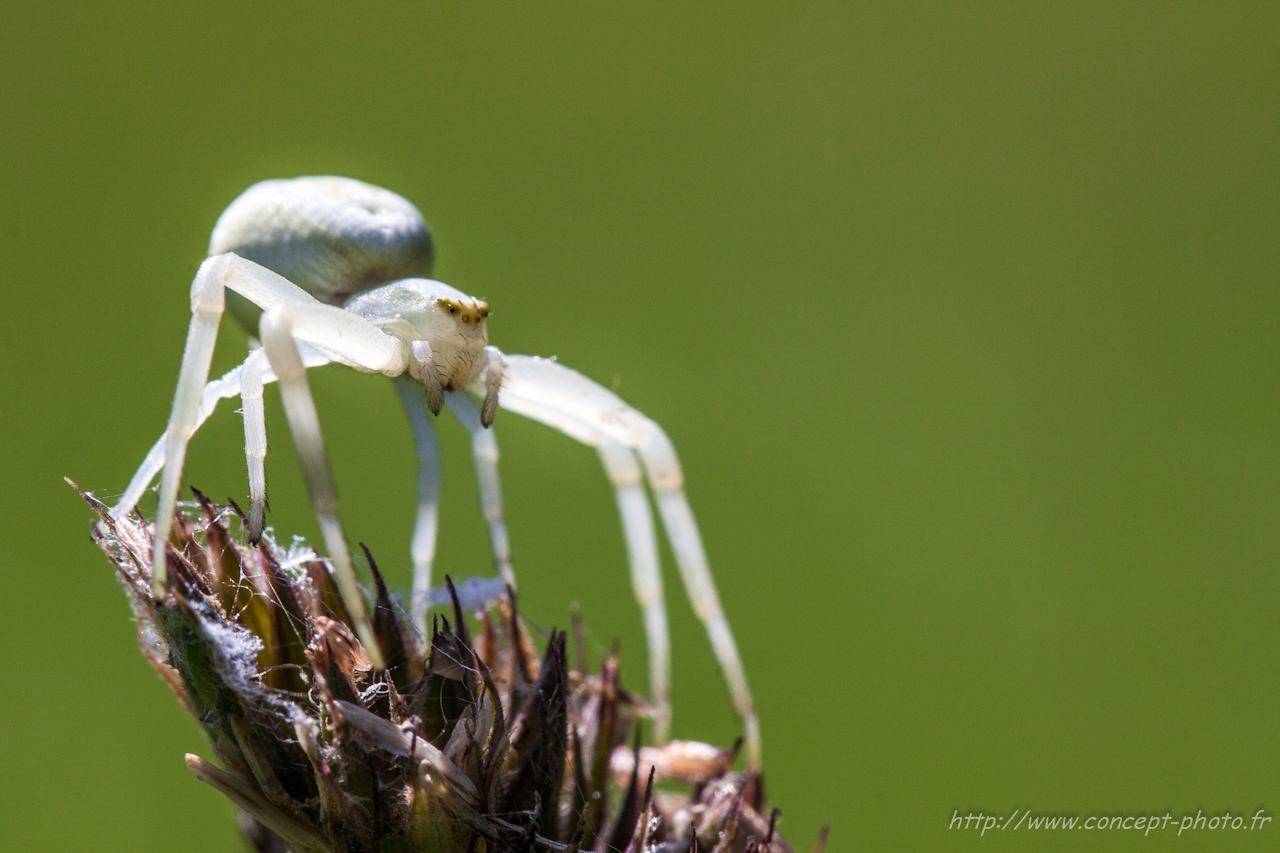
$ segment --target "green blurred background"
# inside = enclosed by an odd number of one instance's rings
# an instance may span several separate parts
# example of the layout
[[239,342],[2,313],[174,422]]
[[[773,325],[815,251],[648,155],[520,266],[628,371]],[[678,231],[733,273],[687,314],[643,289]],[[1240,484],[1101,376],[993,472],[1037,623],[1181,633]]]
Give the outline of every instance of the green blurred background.
[[[188,318],[187,289],[218,213],[244,188],[262,178],[333,172],[388,186],[417,203],[434,226],[440,278],[492,302],[491,338],[506,351],[553,355],[618,391],[668,428],[685,464],[689,491],[760,704],[770,792],[790,837],[806,850],[830,818],[833,849],[1131,849],[1134,833],[949,832],[952,810],[1136,813],[1278,809],[1280,584],[1280,288],[1280,6],[1164,3],[982,4],[549,5],[460,10],[433,4],[7,4],[0,30],[0,253],[3,265],[3,688],[0,692],[0,846],[7,850],[229,851],[237,848],[230,805],[187,773],[181,754],[208,748],[136,650],[125,599],[88,537],[89,514],[60,477],[113,498],[165,424]],[[570,601],[581,602],[595,653],[620,639],[631,685],[644,685],[643,642],[611,496],[593,452],[509,413],[497,421],[514,553],[526,611],[542,627],[567,624]],[[415,476],[410,437],[390,383],[331,366],[312,375],[351,538],[369,542],[398,587],[406,588]],[[678,735],[728,743],[737,730],[713,660],[668,559]],[[445,467],[440,568],[459,576],[491,572],[462,430],[442,420]],[[216,496],[245,494],[240,420],[226,402],[192,445],[187,479]],[[269,391],[271,522],[281,534],[315,534],[278,398]],[[1275,849],[1280,825],[1257,831],[1150,835],[1144,849]],[[245,336],[228,322],[215,369],[238,362]]]

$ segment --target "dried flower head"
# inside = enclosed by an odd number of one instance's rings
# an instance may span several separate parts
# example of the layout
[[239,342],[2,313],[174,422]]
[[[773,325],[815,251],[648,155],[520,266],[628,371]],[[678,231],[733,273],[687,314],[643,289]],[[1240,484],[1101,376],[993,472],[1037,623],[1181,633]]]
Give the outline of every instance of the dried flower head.
[[134,611],[141,651],[204,730],[220,767],[193,754],[186,757],[192,773],[230,798],[241,810],[241,827],[254,849],[276,853],[527,851],[765,851],[791,853],[762,810],[763,784],[732,769],[737,751],[687,741],[642,748],[637,723],[650,711],[643,699],[619,685],[617,650],[590,673],[580,640],[571,666],[565,632],[551,631],[540,653],[510,591],[493,601],[476,603],[474,639],[456,589],[448,582],[454,618],[437,617],[429,639],[418,636],[394,606],[371,555],[365,550],[374,583],[372,630],[387,669],[377,670],[355,634],[326,562],[302,545],[283,550],[268,537],[252,548],[233,537],[228,523],[239,511],[214,504],[198,493],[194,520],[177,515],[167,549],[170,589],[163,599],[153,598],[149,564],[154,528],[139,516],[113,521],[103,504],[81,492],[99,516],[92,535],[114,565]]

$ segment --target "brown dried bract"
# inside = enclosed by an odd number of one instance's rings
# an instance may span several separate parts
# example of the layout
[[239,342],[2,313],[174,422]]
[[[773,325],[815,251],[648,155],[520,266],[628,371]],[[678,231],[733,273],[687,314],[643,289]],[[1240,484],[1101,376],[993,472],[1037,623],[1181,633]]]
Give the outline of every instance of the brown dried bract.
[[[200,513],[174,526],[170,542],[171,589],[162,601],[152,598],[149,568],[153,527],[139,518],[112,520],[101,503],[81,492],[99,516],[92,536],[114,565],[135,613],[141,650],[206,733],[219,766],[191,754],[186,760],[195,775],[237,803],[246,840],[259,851],[306,853],[428,851],[442,853],[611,850],[626,853],[768,850],[775,853],[792,851],[751,801],[763,788],[732,769],[736,752],[685,741],[658,747],[626,746],[648,708],[619,685],[617,652],[603,659],[598,673],[585,671],[585,654],[571,667],[564,632],[551,631],[540,654],[512,596],[478,618],[479,638],[474,645],[459,605],[450,619],[437,616],[430,639],[417,636],[394,606],[369,556],[375,579],[374,631],[388,670],[375,670],[335,592],[326,562],[313,554],[283,551],[267,538],[253,548],[232,536],[226,522],[236,514],[199,496]],[[685,784],[686,791],[654,790],[654,782]]]

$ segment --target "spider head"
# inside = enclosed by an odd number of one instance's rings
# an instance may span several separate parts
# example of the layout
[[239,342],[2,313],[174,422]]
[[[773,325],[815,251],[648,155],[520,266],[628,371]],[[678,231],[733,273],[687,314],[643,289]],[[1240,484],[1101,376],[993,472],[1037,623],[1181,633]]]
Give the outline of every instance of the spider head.
[[490,310],[488,304],[444,283],[426,279],[404,279],[356,296],[345,304],[346,309],[373,322],[389,333],[399,336],[406,342],[422,341],[430,344],[435,371],[444,390],[459,390],[472,378],[488,342],[486,320]]
[[488,315],[490,310],[487,302],[476,300],[466,301],[444,297],[438,297],[435,303],[441,312],[449,315],[465,328],[474,328],[479,326]]

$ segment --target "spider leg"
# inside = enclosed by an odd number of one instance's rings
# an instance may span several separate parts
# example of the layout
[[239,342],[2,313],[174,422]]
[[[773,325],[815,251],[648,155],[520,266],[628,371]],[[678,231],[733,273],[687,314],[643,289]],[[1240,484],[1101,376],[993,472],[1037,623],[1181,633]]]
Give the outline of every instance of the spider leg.
[[314,298],[282,277],[231,253],[209,257],[200,266],[190,290],[192,315],[173,404],[165,438],[164,469],[161,479],[154,529],[152,564],[153,593],[161,597],[167,589],[167,569],[165,550],[170,533],[187,445],[197,425],[220,321],[225,305],[225,289],[229,287],[264,307],[286,302],[315,302]]
[[446,392],[445,404],[468,432],[471,438],[482,513],[488,525],[494,562],[502,580],[515,588],[516,580],[511,564],[510,548],[504,513],[498,469],[499,453],[495,437],[492,430],[482,425],[482,411],[471,398],[462,392]]
[[376,668],[384,666],[368,622],[366,609],[337,512],[336,489],[317,414],[296,340],[300,338],[336,351],[358,367],[398,377],[408,366],[407,346],[368,321],[349,312],[313,301],[309,303],[284,302],[264,310],[259,326],[263,348],[279,382],[286,415],[300,459],[307,491],[334,569],[335,579],[359,637]]
[[[231,253],[209,257],[199,268],[191,289],[192,316],[165,441],[164,464],[155,521],[152,560],[153,593],[159,597],[167,591],[166,547],[169,539],[187,444],[199,421],[211,359],[228,287],[264,309],[263,335],[267,357],[284,388],[287,415],[300,422],[293,432],[312,453],[303,458],[309,488],[318,469],[329,472],[295,336],[316,346],[325,356],[363,369],[397,375],[407,367],[407,356],[401,343],[362,318],[319,302],[283,277]],[[338,528],[331,487],[327,501],[321,490],[311,494],[335,567],[336,578],[358,635],[377,664],[379,655],[368,627],[350,559]],[[317,465],[314,450],[318,443],[321,464]]]
[[[135,508],[147,489],[164,467],[168,433],[162,434],[149,451],[119,501],[109,512],[114,519],[124,518]],[[242,364],[218,379],[209,381],[203,390],[192,434],[211,415],[218,401],[224,398],[237,396],[240,392]]]
[[669,736],[670,716],[670,660],[669,633],[654,522],[648,498],[645,492],[642,472],[634,451],[619,442],[606,438],[599,443],[598,452],[609,478],[614,483],[617,502],[623,526],[634,593],[642,609],[649,656],[649,676],[650,692],[657,711],[655,722],[655,741],[660,744],[666,742]]
[[428,409],[422,384],[406,374],[395,379],[395,386],[410,421],[419,462],[418,479],[418,505],[411,545],[411,556],[414,568],[410,612],[412,623],[426,637],[426,615],[429,605],[432,566],[435,553],[438,519],[438,498],[440,486],[440,471],[439,450],[432,416]]
[[[499,403],[502,407],[547,424],[584,443],[599,448],[606,438],[634,450],[640,457],[693,608],[703,622],[745,728],[748,767],[759,768],[761,752],[760,733],[753,700],[733,635],[723,612],[693,515],[683,490],[683,476],[672,444],[659,426],[606,389],[570,369],[548,360],[526,356],[507,356]],[[633,525],[639,533],[639,523],[623,523],[630,539]]]
[[244,427],[246,461],[251,506],[247,532],[250,545],[260,541],[264,530],[267,493],[265,470],[265,459],[267,447],[262,371],[268,364],[264,351],[260,348],[252,351],[242,366],[241,385],[242,414]]
[[[421,384],[406,374],[396,378],[396,388],[410,421],[419,460],[418,507],[411,547],[411,554],[414,566],[410,613],[413,624],[425,634],[431,580],[438,526],[438,500],[440,484],[439,449],[433,423]],[[448,392],[443,395],[444,403],[471,435],[482,510],[488,524],[495,563],[503,580],[515,587],[515,578],[510,563],[510,551],[503,511],[497,465],[498,449],[492,432],[482,426],[480,410],[466,394]]]
[[[118,502],[109,512],[114,519],[122,518],[132,512],[149,486],[164,468],[167,433],[161,435],[151,448]],[[222,376],[207,383],[203,391],[193,432],[199,429],[212,414],[221,399],[235,397],[241,395],[241,376],[246,364],[242,363]],[[312,347],[304,345],[303,360],[307,368],[317,367],[330,363],[331,359]],[[261,362],[261,381],[265,384],[276,381],[274,373],[265,362]]]

